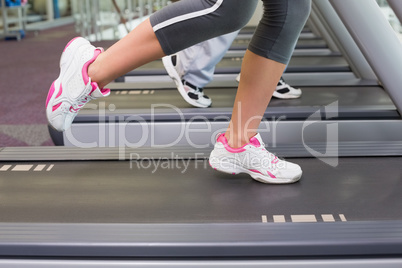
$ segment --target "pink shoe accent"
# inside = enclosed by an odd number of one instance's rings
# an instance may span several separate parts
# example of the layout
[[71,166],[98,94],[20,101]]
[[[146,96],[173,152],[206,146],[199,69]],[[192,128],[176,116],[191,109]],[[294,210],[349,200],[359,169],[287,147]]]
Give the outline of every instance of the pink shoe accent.
[[55,91],[55,87],[54,85],[55,81],[54,81],[51,86],[48,93],[46,101],[46,107],[47,107],[52,95],[53,95],[54,91]]
[[62,95],[63,88],[62,90],[62,86],[60,83],[60,88],[58,93],[55,99],[58,99],[56,98],[60,97],[61,93]]
[[224,146],[227,151],[231,153],[240,153],[245,151],[245,149],[243,147],[239,148],[231,148],[228,144],[227,140],[224,134],[222,134],[218,137],[217,142],[221,142]]
[[94,62],[101,52],[101,50],[100,49],[96,49],[94,53],[94,55],[89,61],[84,64],[82,71],[82,74],[84,81],[85,86],[89,81],[88,70],[89,65]]
[[261,145],[258,139],[254,137],[253,136],[250,140],[250,143],[248,143],[256,147],[260,147]]
[[102,88],[104,89],[101,89],[101,91],[103,95],[107,95],[110,94],[110,89],[106,88]]
[[[47,97],[46,103],[46,107],[47,107],[51,98],[54,93],[55,89],[55,84],[54,86],[55,81],[54,81],[51,86]],[[61,103],[57,104],[52,107],[52,110],[53,112],[61,106]],[[59,97],[61,95],[62,91],[62,85],[60,85],[60,89],[55,99]]]
[[218,137],[217,141],[222,143],[227,151],[233,153],[240,153],[245,151],[244,147],[248,145],[254,145],[252,146],[257,147],[261,146],[261,145],[258,139],[254,137],[251,138],[249,143],[239,148],[233,148],[229,146],[226,138],[224,134],[222,134]]
[[69,110],[71,111],[69,112],[77,112],[81,109],[79,108],[75,109],[71,106]]
[[95,82],[91,82],[91,85],[92,89],[90,93],[89,94],[89,95],[93,92],[98,88],[98,84]]
[[248,171],[251,171],[255,173],[259,173],[259,174],[263,175],[260,171],[256,170],[249,169],[251,170]]
[[[110,94],[110,89],[106,88],[102,88],[101,90],[100,88],[100,93],[101,91],[102,95],[106,96],[106,95]],[[96,82],[92,82],[91,84],[92,88],[91,93],[90,91],[89,95],[93,92],[99,87],[97,83]]]
[[74,38],[68,42],[63,51],[64,52],[71,43],[78,38],[79,38],[81,37],[76,37]]
[[267,171],[268,175],[272,178],[274,179],[277,177],[271,173],[272,172]]
[[56,110],[60,107],[62,103],[60,103],[52,107],[52,111],[54,112]]
[[[272,172],[267,171],[267,173],[271,178],[275,179],[277,177],[271,173]],[[256,173],[258,173],[262,175],[265,175],[263,173],[257,170],[254,170],[250,169],[249,171]]]
[[238,148],[233,148],[229,146],[228,141],[225,136],[225,134],[220,134],[217,140],[217,141],[222,143],[225,147],[226,150],[231,153],[240,153],[245,151],[244,147],[250,144],[254,146],[255,147],[260,147],[261,145],[257,138],[253,137],[251,138],[249,143],[248,143],[242,147]]

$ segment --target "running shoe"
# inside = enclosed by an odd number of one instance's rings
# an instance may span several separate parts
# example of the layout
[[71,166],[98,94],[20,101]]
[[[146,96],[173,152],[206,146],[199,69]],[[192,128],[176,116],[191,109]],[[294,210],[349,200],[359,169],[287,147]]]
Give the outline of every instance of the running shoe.
[[230,147],[224,134],[220,134],[212,152],[209,159],[209,164],[216,170],[231,174],[247,173],[254,179],[262,183],[279,184],[287,184],[296,182],[302,177],[302,171],[299,165],[279,159],[278,157],[266,150],[265,146],[259,134],[251,138],[249,143],[240,148],[234,149]]
[[206,108],[211,106],[212,102],[210,98],[203,93],[203,88],[200,88],[182,79],[177,69],[179,59],[177,55],[172,55],[170,56],[165,56],[162,61],[166,70],[168,74],[172,79],[174,81],[179,92],[186,102],[187,102],[193,106],[201,108]]
[[111,93],[109,89],[100,89],[96,82],[92,82],[87,71],[89,66],[98,56],[104,50],[101,48],[96,48],[89,43],[85,38],[78,37],[71,40],[66,46],[62,54],[60,61],[60,72],[59,76],[52,84],[47,95],[46,106],[46,113],[48,121],[53,128],[59,131],[64,131],[70,128],[75,117],[81,108],[89,101],[98,98],[107,96]]
[[281,99],[293,99],[300,98],[302,94],[302,93],[301,89],[295,88],[286,83],[282,77],[281,78],[273,94],[273,97]]
[[[282,77],[281,77],[273,94],[273,97],[281,99],[293,99],[300,98],[302,94],[302,93],[301,89],[295,88],[286,83]],[[239,81],[240,83],[240,74],[239,74],[236,79],[238,83]]]

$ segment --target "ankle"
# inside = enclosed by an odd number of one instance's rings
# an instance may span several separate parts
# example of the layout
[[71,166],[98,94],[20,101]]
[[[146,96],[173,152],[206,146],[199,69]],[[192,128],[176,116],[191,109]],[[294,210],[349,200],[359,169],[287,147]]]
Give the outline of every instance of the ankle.
[[91,79],[92,82],[96,82],[98,84],[99,88],[103,88],[105,87],[107,83],[106,83],[101,79],[99,69],[100,71],[100,66],[99,68],[100,62],[100,58],[102,54],[100,54],[93,63],[90,64],[87,71],[88,75]]
[[235,135],[231,135],[231,134],[227,132],[226,131],[225,136],[228,142],[228,144],[231,148],[235,149],[240,148],[246,145],[249,141],[247,138],[247,140],[243,138],[243,139],[240,138]]

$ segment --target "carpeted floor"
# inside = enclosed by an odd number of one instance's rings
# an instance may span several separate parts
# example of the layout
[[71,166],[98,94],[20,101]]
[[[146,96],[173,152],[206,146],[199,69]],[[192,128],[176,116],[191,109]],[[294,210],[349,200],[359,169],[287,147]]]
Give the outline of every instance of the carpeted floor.
[[[5,41],[0,38],[0,147],[21,146],[52,146],[53,144],[48,132],[45,111],[45,102],[48,90],[53,80],[57,78],[59,71],[59,61],[61,53],[68,41],[77,35],[74,29],[74,25],[68,25],[40,32],[36,37],[33,33],[28,33],[26,37],[20,42],[14,41]],[[95,44],[106,48],[105,44]],[[106,42],[106,44],[111,44],[111,42]]]

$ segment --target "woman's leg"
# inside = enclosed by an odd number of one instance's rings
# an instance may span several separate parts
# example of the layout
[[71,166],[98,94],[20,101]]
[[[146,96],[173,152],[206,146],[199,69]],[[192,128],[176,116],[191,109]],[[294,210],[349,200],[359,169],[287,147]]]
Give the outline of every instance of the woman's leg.
[[260,56],[248,50],[247,50],[243,60],[241,71],[241,77],[234,105],[233,109],[232,118],[228,129],[225,135],[228,140],[229,145],[233,148],[238,148],[243,146],[248,143],[251,137],[255,136],[263,115],[271,99],[273,93],[284,70],[287,65]]
[[60,62],[60,73],[57,79],[51,84],[46,101],[46,115],[51,126],[60,131],[64,131],[70,128],[75,117],[82,107],[89,101],[96,98],[107,97],[111,91],[103,87],[116,78],[146,63],[165,55],[169,55],[208,39],[237,30],[246,24],[255,10],[257,0],[183,0],[166,7],[152,16],[124,38],[116,43],[103,54],[101,48],[96,48],[83,38],[76,38],[70,41],[64,49]]
[[149,20],[146,20],[139,26],[132,31],[126,36],[97,57],[97,59],[88,67],[88,74],[92,79],[92,80],[97,82],[100,88],[104,87],[115,79],[149,62],[160,58],[164,56],[164,53],[157,38],[156,38]]
[[258,126],[280,78],[291,56],[295,44],[307,18],[310,10],[310,0],[264,0],[264,15],[255,33],[243,60],[240,83],[236,97],[231,121],[226,133],[219,136],[209,159],[209,163],[215,169],[230,174],[246,173],[259,182],[279,184],[293,183],[299,180],[303,174],[301,168],[296,164],[281,160],[271,153],[267,151],[261,138],[257,131]]
[[183,49],[208,39],[237,30],[247,23],[254,11],[256,6],[257,0],[184,0],[175,3],[154,14],[147,20],[99,56],[90,66],[88,71],[91,78],[98,83],[101,88],[118,77],[144,64],[167,55],[175,53]]
[[227,137],[229,145],[235,148],[239,148],[249,142],[250,138],[256,135],[260,122],[280,78],[291,56],[300,33],[308,17],[310,10],[310,0],[264,0],[264,16],[259,25],[247,52],[243,60],[240,82],[235,102],[231,121],[228,129],[225,135]]

